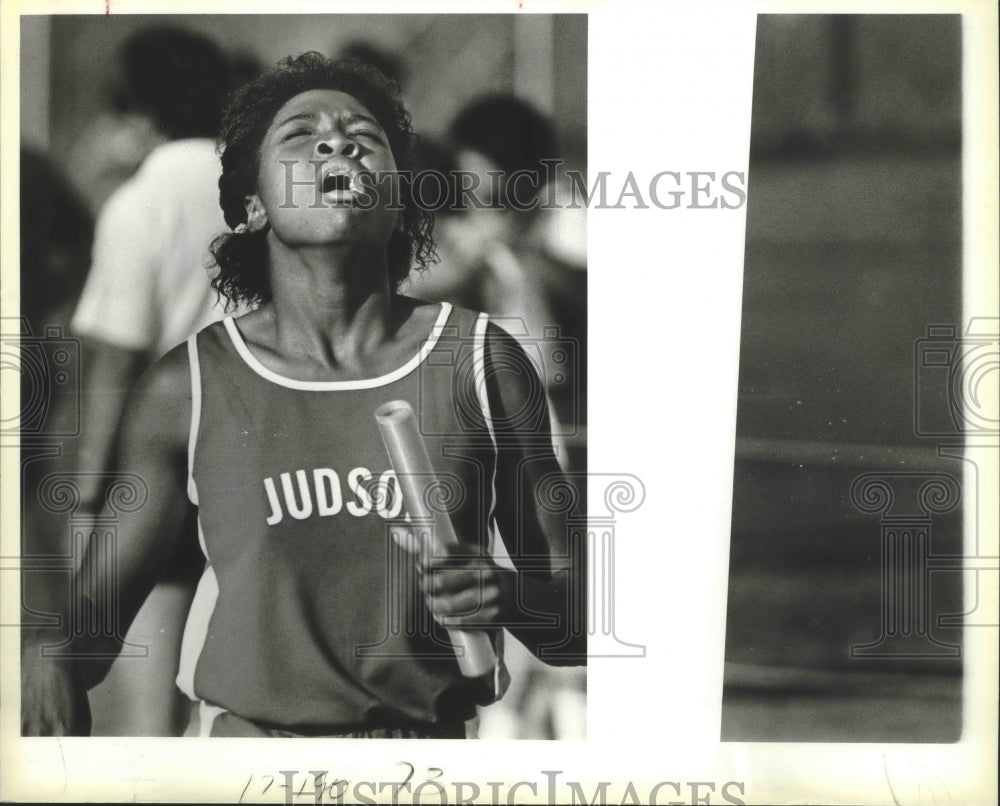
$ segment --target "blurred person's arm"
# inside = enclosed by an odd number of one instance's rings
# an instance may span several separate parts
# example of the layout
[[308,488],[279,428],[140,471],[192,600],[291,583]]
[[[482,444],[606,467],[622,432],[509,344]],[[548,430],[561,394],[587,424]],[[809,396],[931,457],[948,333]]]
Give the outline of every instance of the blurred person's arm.
[[95,339],[81,338],[82,365],[80,435],[77,441],[75,461],[83,511],[95,514],[101,509],[108,474],[113,468],[112,458],[122,413],[128,394],[140,376],[146,364],[146,352],[129,350]]
[[111,470],[111,457],[125,398],[145,367],[159,331],[159,313],[156,309],[159,260],[156,222],[152,207],[134,182],[129,182],[115,192],[102,211],[96,226],[91,269],[72,320],[72,332],[81,338],[82,369],[81,374],[81,422],[76,461],[84,507],[95,512],[100,507],[104,483],[99,475]]
[[[45,610],[61,616],[61,629],[37,627],[22,630],[22,730],[25,735],[79,735],[88,733],[90,720],[86,691],[101,682],[121,648],[122,638],[174,551],[189,503],[187,496],[187,445],[191,412],[191,388],[185,347],[181,347],[168,354],[143,377],[130,396],[123,415],[117,462],[126,483],[136,484],[138,505],[129,511],[107,512],[117,520],[117,538],[109,547],[94,533],[82,562],[72,586],[50,584],[46,592]],[[43,656],[43,647],[65,642],[68,626],[70,644],[61,646],[62,657]],[[105,595],[99,601],[87,597],[92,590]]]

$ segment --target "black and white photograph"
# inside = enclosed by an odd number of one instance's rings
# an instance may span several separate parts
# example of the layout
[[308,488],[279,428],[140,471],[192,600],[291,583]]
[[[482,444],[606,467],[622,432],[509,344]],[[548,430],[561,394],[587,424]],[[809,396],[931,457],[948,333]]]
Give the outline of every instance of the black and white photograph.
[[[68,556],[79,570],[72,580],[47,568],[26,578],[23,604],[39,625],[23,633],[22,725],[26,735],[440,738],[584,738],[585,706],[582,546],[570,547],[570,511],[559,501],[585,473],[586,248],[584,210],[540,209],[569,171],[558,142],[585,158],[586,15],[207,16],[69,15],[25,18],[21,31],[25,61],[41,46],[51,55],[22,100],[49,98],[22,148],[22,317],[24,336],[41,340],[58,329],[72,352],[65,386],[44,400],[26,373],[21,394],[36,426],[22,441],[24,556],[44,565]],[[316,306],[316,332],[281,323],[278,253],[301,248],[290,311]],[[318,244],[343,254],[345,239],[324,216],[369,245],[336,271]],[[51,617],[81,626],[68,636],[44,626]],[[284,218],[300,233],[275,247]]]
[[140,0],[5,0],[0,9],[2,321],[0,632],[0,798],[17,802],[448,803],[996,803],[1000,554],[1000,345],[997,10],[985,1],[810,4],[593,2],[396,3]]
[[[757,19],[741,337],[723,725],[724,740],[783,741],[952,742],[961,736],[962,634],[962,426],[979,412],[956,408],[965,389],[949,385],[950,365],[927,363],[927,355],[960,356],[962,321],[961,15],[759,15]],[[966,616],[971,624],[989,617],[983,610]]]

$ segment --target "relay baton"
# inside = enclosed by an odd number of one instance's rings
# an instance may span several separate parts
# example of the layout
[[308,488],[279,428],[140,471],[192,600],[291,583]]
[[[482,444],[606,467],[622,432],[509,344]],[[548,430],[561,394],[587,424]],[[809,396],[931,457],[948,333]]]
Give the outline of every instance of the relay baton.
[[[436,486],[437,480],[424,440],[418,430],[414,410],[407,401],[396,400],[376,408],[375,418],[401,490],[403,499],[422,550],[442,554],[447,546],[457,546],[458,542],[448,513],[442,510],[431,512],[427,502],[426,494]],[[493,670],[497,661],[489,636],[485,632],[449,629],[448,633],[454,645],[461,650],[457,658],[460,669],[465,677],[479,677]]]

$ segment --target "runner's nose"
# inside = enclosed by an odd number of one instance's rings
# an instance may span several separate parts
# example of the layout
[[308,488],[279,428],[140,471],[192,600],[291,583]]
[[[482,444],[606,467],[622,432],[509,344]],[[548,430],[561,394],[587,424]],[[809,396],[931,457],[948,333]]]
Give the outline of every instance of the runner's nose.
[[359,155],[360,151],[358,144],[353,140],[342,135],[331,135],[318,141],[316,147],[316,153],[320,156],[325,157],[333,155],[350,157],[355,158]]

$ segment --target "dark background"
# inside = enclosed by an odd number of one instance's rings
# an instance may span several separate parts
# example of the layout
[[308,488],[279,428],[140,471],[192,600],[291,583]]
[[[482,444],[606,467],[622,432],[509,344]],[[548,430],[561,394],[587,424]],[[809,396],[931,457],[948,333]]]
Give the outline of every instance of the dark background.
[[[550,118],[557,132],[561,156],[573,165],[586,159],[586,85],[587,15],[447,14],[316,15],[296,14],[96,15],[22,16],[21,142],[46,151],[71,175],[79,168],[79,133],[106,103],[106,91],[115,78],[117,48],[131,33],[152,25],[179,25],[213,38],[228,52],[269,67],[283,57],[312,49],[331,56],[352,43],[365,42],[397,58],[401,64],[404,101],[413,116],[414,129],[423,136],[441,136],[458,110],[482,93],[507,92],[531,103]],[[79,192],[86,197],[90,189],[80,186]]]
[[[961,659],[938,645],[961,646],[961,629],[939,625],[938,617],[962,611],[961,578],[956,570],[929,575],[930,622],[901,658],[852,657],[851,647],[878,641],[883,629],[882,524],[879,513],[862,512],[851,500],[851,482],[864,473],[944,473],[961,482],[962,461],[938,457],[937,444],[950,440],[917,435],[914,406],[948,418],[946,385],[939,376],[919,384],[914,350],[930,325],[949,324],[961,329],[961,37],[959,16],[762,15],[758,17],[754,81],[722,734],[723,740],[756,741],[944,742],[958,740],[961,728]],[[962,553],[961,506],[928,522],[931,555]],[[900,499],[915,499],[914,478],[897,476],[890,482]]]

